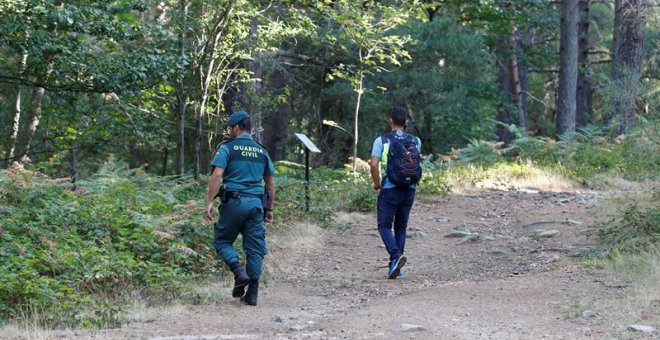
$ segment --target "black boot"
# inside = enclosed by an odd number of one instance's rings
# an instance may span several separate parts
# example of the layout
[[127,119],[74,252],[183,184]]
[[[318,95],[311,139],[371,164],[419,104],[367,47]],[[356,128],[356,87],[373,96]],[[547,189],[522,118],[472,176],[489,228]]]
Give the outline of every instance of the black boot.
[[229,265],[234,275],[234,279],[235,279],[233,291],[232,292],[232,296],[235,298],[241,298],[245,293],[245,287],[249,284],[250,280],[244,269],[240,265],[240,263],[236,262]]
[[256,306],[257,304],[258,292],[259,284],[259,280],[253,280],[251,279],[248,287],[247,292],[243,298],[241,298],[241,301],[248,305]]

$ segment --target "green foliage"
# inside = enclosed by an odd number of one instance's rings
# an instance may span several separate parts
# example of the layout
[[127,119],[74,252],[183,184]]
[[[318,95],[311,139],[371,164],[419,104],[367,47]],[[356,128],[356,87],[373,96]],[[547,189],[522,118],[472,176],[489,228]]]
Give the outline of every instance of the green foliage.
[[648,205],[641,205],[635,202],[626,204],[620,212],[598,223],[598,238],[599,242],[609,249],[621,253],[629,253],[638,254],[648,251],[657,246],[660,242],[660,192],[656,190],[653,194]]
[[381,126],[375,123],[387,118],[392,103],[406,104],[414,121],[410,123],[409,131],[420,136],[425,142],[424,149],[432,152],[449,151],[452,146],[463,146],[469,139],[488,139],[492,134],[492,119],[495,113],[495,100],[497,95],[494,76],[494,60],[485,43],[483,35],[478,31],[456,24],[456,18],[439,16],[430,22],[422,21],[412,21],[400,27],[400,35],[408,35],[413,39],[408,47],[412,61],[393,71],[379,74],[378,84],[387,89],[383,91],[390,99],[386,101],[382,100],[373,104],[371,111],[380,112],[382,116],[372,117],[372,126]]
[[459,152],[457,159],[462,162],[467,163],[472,163],[480,165],[488,165],[493,164],[501,160],[499,145],[498,143],[489,142],[480,140],[471,140],[469,144]]
[[504,155],[510,158],[530,159],[535,161],[540,164],[557,164],[562,157],[562,150],[553,139],[541,137],[531,137],[527,136],[515,140],[510,146],[503,150]]
[[[530,160],[543,167],[576,180],[582,183],[592,185],[598,185],[597,178],[605,176],[620,176],[630,179],[637,180],[657,177],[660,166],[660,149],[654,141],[647,136],[648,132],[643,129],[634,131],[626,138],[607,139],[605,131],[594,126],[588,126],[576,133],[567,141],[554,142],[554,140],[542,137],[524,137],[516,139],[510,146],[501,151],[507,159],[517,159]],[[482,151],[488,156],[488,151]]]
[[445,196],[449,195],[452,191],[452,187],[448,178],[447,170],[441,169],[435,169],[431,170],[424,171],[421,179],[417,189],[418,193],[421,194],[436,195]]
[[[513,141],[511,145],[503,148],[497,143],[474,140],[459,152],[455,162],[447,163],[436,161],[430,155],[424,163],[425,174],[422,180],[421,193],[438,186],[425,184],[424,181],[435,182],[448,191],[455,186],[473,186],[488,180],[489,185],[495,184],[499,187],[510,189],[512,184],[518,180],[553,177],[557,175],[566,177],[592,187],[601,187],[608,184],[608,178],[617,177],[633,180],[657,180],[660,167],[660,148],[653,138],[651,127],[635,130],[625,138],[608,139],[602,129],[589,126],[577,133],[568,141],[555,141],[548,138],[523,136]],[[440,194],[445,190],[441,189],[434,194]]]
[[348,169],[334,169],[323,167],[310,170],[310,212],[306,213],[306,184],[304,180],[304,166],[293,163],[283,162],[277,162],[277,188],[275,212],[279,217],[275,222],[275,228],[286,227],[286,223],[292,220],[309,220],[325,227],[336,227],[333,218],[337,211],[352,211],[371,212],[375,210],[377,194],[372,188],[370,175],[366,172],[353,173]]
[[136,292],[145,298],[163,301],[185,292],[191,279],[214,273],[214,255],[207,245],[211,243],[210,227],[204,233],[195,228],[189,207],[176,203],[203,196],[203,189],[199,184],[182,182],[174,185],[165,181],[130,172],[123,168],[113,169],[106,167],[93,180],[80,182],[76,191],[71,191],[61,184],[29,173],[2,174],[0,183],[0,237],[3,245],[0,249],[0,276],[4,277],[0,289],[0,315],[5,318],[26,317],[38,317],[40,322],[52,326],[67,326],[98,327],[112,325],[121,321],[122,302]]
[[565,157],[562,164],[574,178],[582,182],[587,183],[590,178],[597,174],[617,174],[622,173],[625,168],[622,158],[615,154],[613,149],[587,143],[581,143],[568,146],[565,150]]
[[[346,80],[350,83],[352,89],[357,93],[354,114],[353,132],[354,146],[352,157],[354,158],[353,167],[358,156],[359,132],[359,113],[362,102],[362,95],[371,91],[365,84],[365,80],[378,73],[400,67],[402,63],[410,61],[410,54],[404,47],[410,40],[410,36],[393,33],[395,28],[405,23],[410,17],[410,9],[414,7],[416,1],[411,1],[408,5],[400,4],[390,5],[386,3],[361,3],[350,0],[341,0],[335,2],[330,8],[334,13],[328,18],[335,21],[334,25],[338,28],[334,36],[328,40],[337,43],[336,52],[345,61],[334,67],[326,75],[327,79],[331,81],[335,77]],[[376,81],[373,87],[380,87]]]
[[331,80],[335,77],[348,80],[355,91],[362,91],[362,77],[385,71],[385,67],[399,66],[411,58],[404,46],[411,39],[404,35],[397,35],[393,33],[393,28],[403,24],[409,19],[410,9],[414,2],[405,5],[399,4],[394,5],[375,3],[369,5],[348,0],[340,0],[331,6],[333,13],[327,17],[335,21],[333,25],[338,29],[329,40],[335,42],[337,54],[349,53],[344,57],[345,63],[337,66],[327,76]]
[[140,21],[137,12],[144,9],[137,1],[111,1],[95,2],[93,6],[76,2],[57,3],[29,0],[27,1],[11,1],[2,10],[0,17],[0,46],[10,47],[18,53],[24,52],[28,55],[26,75],[33,76],[51,89],[90,92],[117,92],[138,91],[146,85],[154,81],[154,76],[161,80],[168,77],[164,72],[177,56],[164,54],[146,36],[162,38],[160,44],[169,38],[156,27]]
[[447,173],[447,167],[443,164],[439,162],[435,162],[434,155],[431,154],[424,159],[421,164],[423,171],[417,191],[421,194],[438,195],[445,196],[451,193],[452,189]]
[[370,212],[374,212],[377,202],[377,195],[371,188],[367,186],[368,187],[356,191],[352,196],[350,201],[347,206],[348,211]]

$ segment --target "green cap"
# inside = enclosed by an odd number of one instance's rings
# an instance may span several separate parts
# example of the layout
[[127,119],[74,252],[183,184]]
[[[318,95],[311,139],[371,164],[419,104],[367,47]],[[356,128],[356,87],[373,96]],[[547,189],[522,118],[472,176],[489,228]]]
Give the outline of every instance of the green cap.
[[233,126],[237,124],[243,120],[244,118],[248,118],[249,116],[247,112],[243,111],[239,111],[234,113],[229,117],[228,124],[228,126]]

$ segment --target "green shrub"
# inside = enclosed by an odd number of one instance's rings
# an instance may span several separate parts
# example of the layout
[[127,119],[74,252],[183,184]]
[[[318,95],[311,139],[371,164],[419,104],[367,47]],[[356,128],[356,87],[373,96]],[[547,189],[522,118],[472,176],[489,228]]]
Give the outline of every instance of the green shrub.
[[[274,228],[284,227],[287,221],[308,219],[324,226],[336,226],[332,219],[337,211],[348,211],[375,212],[377,197],[369,172],[363,171],[354,173],[349,169],[333,169],[322,167],[310,170],[310,212],[306,211],[304,168],[296,164],[284,162],[278,162],[276,180],[277,193],[275,210],[276,216],[283,216],[277,219]],[[442,167],[437,167],[430,161],[424,164],[424,174],[419,186],[420,193],[446,195],[451,191]]]
[[469,163],[481,165],[487,165],[495,163],[501,160],[500,144],[481,140],[471,140],[469,144],[465,148],[461,150],[457,157],[458,161],[465,163]]
[[656,142],[647,137],[638,137],[636,138],[628,138],[622,144],[615,145],[614,152],[622,157],[623,169],[625,177],[634,180],[640,180],[657,178],[660,173],[660,145]]
[[608,139],[606,132],[594,126],[587,126],[567,140],[558,142],[542,137],[523,137],[516,140],[502,152],[509,161],[530,160],[539,166],[589,185],[597,184],[601,178],[619,176],[634,180],[652,179],[656,178],[660,172],[660,147],[647,136],[648,132],[644,129],[631,132],[626,138]]
[[372,188],[368,187],[367,189],[358,190],[352,195],[350,201],[346,207],[348,211],[369,212],[374,212],[376,207],[377,201],[377,194]]
[[657,191],[653,197],[652,206],[648,207],[644,207],[634,202],[626,205],[622,212],[611,217],[599,223],[598,240],[609,249],[622,253],[633,253],[638,254],[649,250],[653,247],[657,246],[660,241],[660,196]]
[[541,164],[551,165],[558,164],[562,158],[563,151],[555,141],[551,139],[542,137],[523,137],[513,141],[513,142],[510,146],[503,150],[504,155],[509,159],[529,159]]
[[448,177],[447,170],[440,168],[438,169],[434,169],[424,170],[423,174],[417,189],[419,194],[423,194],[436,195],[446,196],[451,193],[452,189]]
[[590,179],[597,175],[624,175],[624,166],[622,156],[614,152],[612,148],[586,143],[578,143],[566,147],[564,157],[561,162],[562,166],[566,169],[566,174],[582,183],[589,183]]
[[201,210],[192,211],[178,202],[204,197],[204,187],[194,182],[172,184],[170,180],[141,176],[128,176],[124,169],[114,171],[106,168],[91,181],[80,181],[75,192],[53,181],[26,173],[0,175],[0,200],[3,204],[0,210],[0,276],[4,279],[0,289],[0,314],[1,318],[36,317],[46,325],[96,327],[112,325],[118,323],[123,303],[133,292],[140,291],[141,297],[161,300],[186,292],[191,279],[215,273],[215,255],[208,247],[212,239],[212,228],[192,227]]

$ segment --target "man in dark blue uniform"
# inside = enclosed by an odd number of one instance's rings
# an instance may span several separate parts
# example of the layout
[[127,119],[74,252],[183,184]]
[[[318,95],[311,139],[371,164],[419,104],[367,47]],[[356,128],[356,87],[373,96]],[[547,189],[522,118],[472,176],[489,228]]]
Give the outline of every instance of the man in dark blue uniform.
[[[231,139],[221,144],[211,163],[214,168],[209,180],[206,210],[206,218],[213,220],[214,199],[220,190],[220,184],[222,179],[221,204],[219,208],[220,216],[214,228],[214,246],[218,255],[230,268],[234,274],[234,285],[232,296],[240,299],[248,305],[257,305],[259,281],[262,270],[263,259],[267,252],[264,223],[273,221],[274,181],[274,166],[265,148],[253,140],[250,134],[251,126],[249,115],[243,110],[231,115],[228,122]],[[243,236],[243,247],[246,257],[246,270],[240,265],[239,256],[233,245],[239,233]],[[268,199],[263,199],[266,191]]]

